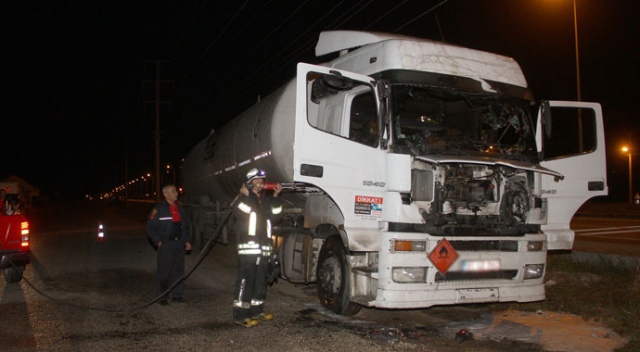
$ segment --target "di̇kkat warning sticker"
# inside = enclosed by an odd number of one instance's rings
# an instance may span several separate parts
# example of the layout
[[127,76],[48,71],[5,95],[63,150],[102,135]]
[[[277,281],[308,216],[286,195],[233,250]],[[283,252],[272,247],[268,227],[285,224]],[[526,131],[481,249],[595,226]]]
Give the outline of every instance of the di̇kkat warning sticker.
[[381,197],[355,195],[355,202],[354,213],[359,216],[363,218],[380,218],[382,214],[382,210],[383,198]]

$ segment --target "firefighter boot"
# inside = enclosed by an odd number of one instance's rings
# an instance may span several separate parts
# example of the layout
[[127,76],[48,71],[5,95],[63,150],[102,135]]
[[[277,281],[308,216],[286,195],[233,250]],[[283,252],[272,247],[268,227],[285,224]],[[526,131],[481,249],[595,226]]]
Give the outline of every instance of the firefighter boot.
[[253,317],[250,319],[256,320],[260,320],[265,321],[272,320],[274,317],[274,315],[270,313],[260,313],[260,314]]
[[258,320],[250,318],[247,318],[243,320],[238,320],[234,321],[235,324],[240,325],[246,327],[251,327],[256,325],[260,322]]

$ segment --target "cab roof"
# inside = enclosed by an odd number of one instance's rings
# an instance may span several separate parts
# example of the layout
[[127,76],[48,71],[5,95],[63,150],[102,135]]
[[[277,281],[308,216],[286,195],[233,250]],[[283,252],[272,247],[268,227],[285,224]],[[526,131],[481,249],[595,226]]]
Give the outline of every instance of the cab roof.
[[386,33],[339,30],[321,32],[315,51],[317,56],[327,55],[333,53],[341,53],[339,57],[328,63],[329,66],[369,75],[388,70],[412,70],[445,74],[470,78],[485,81],[495,81],[527,88],[527,82],[518,63],[512,58],[496,54],[425,39]]

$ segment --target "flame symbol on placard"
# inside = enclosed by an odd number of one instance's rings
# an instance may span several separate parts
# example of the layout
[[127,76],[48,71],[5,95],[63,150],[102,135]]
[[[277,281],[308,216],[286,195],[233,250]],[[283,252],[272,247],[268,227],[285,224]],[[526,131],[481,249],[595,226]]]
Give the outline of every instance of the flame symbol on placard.
[[438,253],[439,255],[439,257],[444,258],[448,257],[448,250],[443,246]]

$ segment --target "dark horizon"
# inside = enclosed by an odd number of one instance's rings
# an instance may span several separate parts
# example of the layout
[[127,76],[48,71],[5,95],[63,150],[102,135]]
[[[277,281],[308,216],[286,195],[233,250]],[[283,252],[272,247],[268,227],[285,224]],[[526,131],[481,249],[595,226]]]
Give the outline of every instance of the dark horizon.
[[[8,44],[4,58],[9,91],[4,97],[3,118],[9,148],[0,168],[0,177],[17,175],[46,193],[64,195],[74,198],[107,191],[124,182],[125,172],[131,177],[154,171],[154,101],[155,60],[161,60],[162,99],[161,120],[161,164],[174,164],[213,129],[217,128],[294,76],[295,62],[319,63],[327,59],[314,57],[313,52],[320,30],[343,29],[389,32],[431,39],[510,56],[520,63],[536,99],[577,100],[573,5],[572,0],[483,0],[342,2],[336,1],[307,1],[296,5],[280,1],[261,3],[234,3],[160,4],[149,1],[121,7],[115,4],[83,3],[63,6],[43,1],[7,2],[0,5]],[[577,11],[582,101],[601,102],[604,111],[608,152],[610,198],[624,200],[627,193],[627,158],[618,148],[632,142],[637,129],[632,83],[638,74],[637,16],[640,4],[630,1],[578,0]]]

